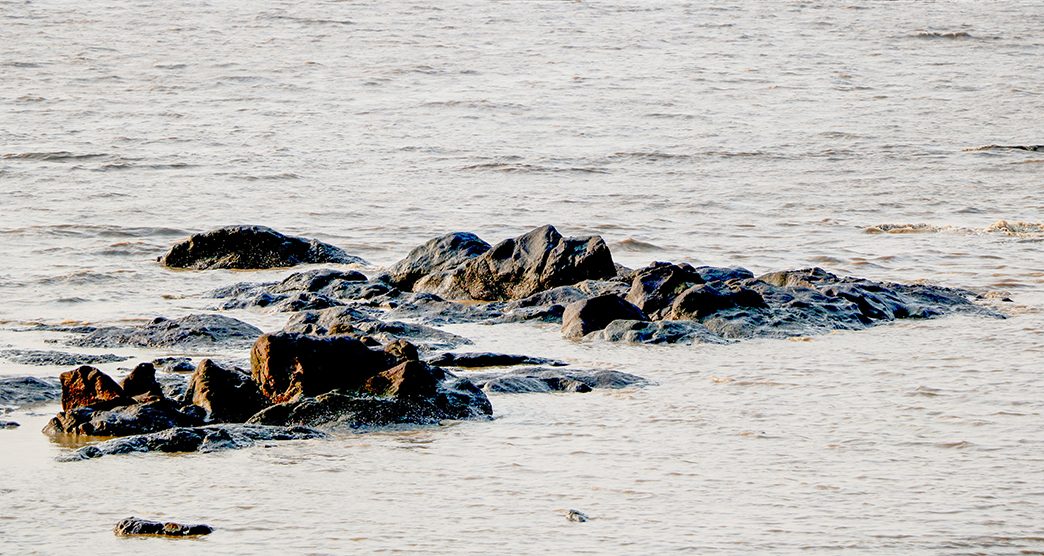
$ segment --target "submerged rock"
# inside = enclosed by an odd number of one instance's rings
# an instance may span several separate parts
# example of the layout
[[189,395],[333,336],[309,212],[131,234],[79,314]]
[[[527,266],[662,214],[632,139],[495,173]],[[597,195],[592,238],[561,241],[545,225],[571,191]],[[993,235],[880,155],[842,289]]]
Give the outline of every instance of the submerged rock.
[[428,360],[429,364],[444,366],[471,368],[525,365],[537,365],[566,366],[567,363],[552,359],[525,355],[494,353],[489,352],[461,353],[447,352]]
[[592,332],[603,329],[615,320],[648,320],[646,314],[636,306],[615,294],[607,294],[571,303],[565,309],[562,318],[563,322],[562,331],[563,336],[573,339],[579,339]]
[[162,522],[146,520],[134,517],[129,517],[120,521],[114,528],[114,534],[118,536],[165,536],[174,537],[210,535],[214,531],[211,526],[203,524],[196,524],[190,525],[171,522]]
[[46,425],[43,432],[50,435],[68,434],[90,436],[125,436],[152,433],[175,427],[195,426],[203,424],[201,412],[183,410],[179,405],[168,399],[164,398],[144,403],[135,403],[105,410],[89,407],[80,407],[60,412]]
[[318,241],[284,235],[268,227],[243,225],[225,227],[193,235],[187,239],[174,245],[167,254],[160,258],[160,263],[167,267],[198,270],[213,269],[262,269],[294,266],[304,264],[336,263],[341,264],[365,264],[362,259],[349,255],[339,248]]
[[268,405],[268,401],[262,394],[258,386],[247,372],[235,368],[227,369],[208,359],[203,359],[188,382],[182,402],[200,407],[206,411],[208,421],[223,423],[245,422],[248,418]]
[[467,377],[484,391],[492,393],[529,393],[552,392],[588,392],[594,389],[616,389],[649,384],[646,380],[638,376],[618,371],[601,369],[585,370],[539,367],[534,367],[500,372],[472,373]]
[[196,452],[207,453],[226,450],[247,448],[259,442],[325,438],[326,434],[320,431],[304,427],[277,427],[247,424],[224,424],[196,427],[184,427],[172,428],[158,432],[113,439],[84,447],[59,457],[59,461],[77,461],[119,454],[157,452]]
[[0,351],[0,357],[16,363],[37,366],[57,366],[64,367],[101,364],[124,361],[131,357],[110,354],[81,354],[50,350],[30,350],[9,349]]
[[564,238],[553,226],[547,225],[533,230],[519,237],[502,241],[484,253],[443,274],[439,279],[415,284],[414,291],[424,291],[452,299],[466,299],[490,301],[520,299],[550,288],[574,284],[583,280],[613,278],[617,272],[608,248],[600,237]]
[[166,357],[155,359],[151,362],[156,370],[167,373],[194,373],[196,366],[192,361],[191,358],[185,357]]
[[7,408],[12,409],[37,405],[51,402],[61,398],[61,386],[58,380],[24,376],[22,377],[0,377],[0,410]]
[[158,317],[146,325],[131,327],[105,327],[99,328],[81,337],[69,340],[68,344],[84,347],[112,347],[127,346],[155,348],[164,347],[205,346],[221,343],[254,341],[263,331],[240,320],[221,315],[195,314],[173,319]]

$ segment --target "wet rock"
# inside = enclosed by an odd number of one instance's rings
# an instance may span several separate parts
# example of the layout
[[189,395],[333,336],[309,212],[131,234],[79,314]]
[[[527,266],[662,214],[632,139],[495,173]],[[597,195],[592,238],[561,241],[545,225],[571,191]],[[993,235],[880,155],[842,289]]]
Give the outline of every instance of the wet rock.
[[408,298],[402,299],[395,308],[384,316],[388,319],[408,319],[417,320],[427,324],[451,324],[483,322],[502,317],[504,304],[496,302],[488,303],[458,303],[445,300],[434,294],[421,293],[410,294]]
[[261,269],[296,266],[302,264],[336,263],[341,264],[366,264],[362,259],[349,255],[339,248],[322,242],[284,235],[268,227],[242,225],[225,227],[194,235],[187,239],[174,245],[167,254],[160,258],[160,263],[169,268],[196,269]]
[[548,306],[527,307],[514,309],[502,316],[490,322],[494,324],[511,323],[534,321],[557,324],[561,324],[565,308],[563,305],[556,304]]
[[661,317],[661,312],[669,308],[677,296],[690,287],[704,282],[699,272],[689,264],[676,264],[661,262],[655,262],[649,266],[636,271],[628,294],[625,299],[655,319]]
[[328,294],[338,299],[353,301],[366,301],[372,304],[376,304],[383,299],[392,299],[397,297],[401,294],[400,290],[385,281],[386,276],[380,276],[365,282],[339,282],[329,288]]
[[768,306],[761,294],[752,289],[733,284],[724,284],[720,282],[716,284],[698,284],[687,289],[677,296],[672,303],[667,318],[671,320],[699,320],[722,310],[737,307],[763,308]]
[[563,314],[563,320],[562,333],[564,337],[572,339],[580,339],[592,332],[603,329],[615,320],[648,320],[646,314],[640,309],[616,294],[608,294],[579,301],[567,306]]
[[163,397],[163,390],[156,378],[156,370],[153,364],[149,363],[140,363],[121,381],[120,386],[126,396],[131,397],[143,395],[149,395],[159,397]]
[[523,355],[485,352],[465,353],[459,353],[447,352],[427,361],[433,365],[469,368],[526,365],[537,365],[566,366],[567,363],[552,359]]
[[118,406],[130,405],[134,402],[113,379],[96,368],[88,366],[82,366],[76,369],[62,373],[59,377],[61,384],[61,402],[63,411],[67,412],[77,408],[109,409]]
[[317,269],[294,273],[268,289],[274,293],[288,293],[303,292],[318,293],[337,283],[343,282],[356,283],[367,281],[367,277],[359,271],[344,271],[332,269]]
[[553,226],[547,225],[533,230],[519,237],[503,241],[481,255],[471,259],[451,271],[437,283],[414,284],[414,291],[426,291],[450,299],[465,299],[490,301],[520,299],[541,291],[590,279],[607,279],[616,276],[616,269],[608,248],[600,237],[564,238]]
[[45,427],[43,433],[51,435],[67,434],[91,436],[125,436],[152,433],[175,427],[197,426],[202,424],[202,414],[192,411],[184,411],[173,401],[165,398],[143,403],[136,403],[106,410],[89,407],[79,407],[58,413]]
[[837,282],[839,277],[818,267],[813,268],[773,272],[764,274],[756,278],[760,281],[781,288],[803,288],[814,289],[818,285]]
[[268,401],[262,394],[257,384],[247,372],[234,368],[224,368],[209,359],[203,359],[189,381],[183,399],[183,403],[196,405],[206,411],[208,421],[223,423],[243,422],[268,405]]
[[304,427],[278,427],[250,424],[225,424],[196,427],[177,427],[153,433],[118,438],[87,446],[60,457],[58,461],[77,461],[118,454],[160,452],[172,453],[183,452],[195,452],[206,453],[251,447],[259,442],[314,439],[327,437],[323,432]]
[[442,280],[436,277],[444,272],[453,270],[464,263],[489,251],[490,245],[472,233],[455,232],[428,241],[410,251],[405,258],[399,261],[389,269],[389,274],[394,285],[403,290],[412,290],[418,281],[430,276],[428,287],[436,286]]
[[12,421],[6,421],[0,420],[0,430],[5,429],[14,429],[20,427],[19,423]]
[[253,341],[262,333],[260,329],[241,321],[227,316],[206,314],[196,314],[174,319],[159,317],[145,325],[133,327],[109,327],[99,328],[84,336],[69,340],[68,344],[85,347],[110,347],[127,346],[157,348],[162,347],[209,346],[215,344]]
[[568,521],[581,523],[586,522],[590,519],[587,515],[580,511],[572,509],[568,511],[566,517]]
[[635,375],[612,370],[601,369],[587,370],[537,367],[500,372],[472,373],[467,376],[476,386],[489,393],[506,393],[589,392],[595,389],[619,389],[634,386],[644,386],[649,382]]
[[633,320],[616,320],[609,324],[605,329],[592,333],[588,339],[618,342],[652,344],[680,344],[703,343],[721,344],[729,342],[711,331],[703,324],[692,321],[659,321],[653,322]]
[[189,357],[165,357],[155,359],[151,362],[157,371],[168,373],[194,373],[196,366]]
[[37,366],[55,366],[64,367],[101,364],[124,361],[131,358],[112,354],[80,354],[49,350],[29,350],[9,349],[0,351],[0,357],[16,363]]
[[188,378],[185,374],[165,373],[157,374],[157,382],[160,383],[162,396],[174,400],[179,400],[183,399],[188,386]]
[[0,409],[7,408],[13,409],[38,405],[51,402],[61,398],[61,385],[56,379],[22,376],[24,377],[0,377]]
[[384,352],[396,361],[400,362],[411,361],[419,361],[419,351],[415,345],[407,341],[401,339],[390,342],[384,346]]
[[700,266],[694,269],[700,276],[704,282],[720,282],[732,280],[741,280],[753,278],[754,274],[745,268],[739,267],[722,267]]
[[129,517],[120,521],[114,528],[114,534],[118,536],[159,536],[178,537],[207,535],[213,533],[213,527],[203,524],[196,524],[190,525],[171,522],[162,522],[146,520],[134,517]]
[[294,333],[276,333],[265,335],[258,339],[251,351],[251,376],[258,385],[262,394],[273,403],[281,403],[300,397],[316,396],[337,389],[357,390],[371,377],[387,369],[395,362],[384,352],[372,350],[355,338],[347,336],[334,336],[320,337]]
[[385,322],[374,318],[356,308],[346,307],[340,307],[321,311],[299,313],[290,319],[283,331],[316,335],[349,335],[357,337],[370,336],[383,345],[396,340],[405,340],[426,349],[452,349],[472,342],[466,338],[428,326],[398,321]]

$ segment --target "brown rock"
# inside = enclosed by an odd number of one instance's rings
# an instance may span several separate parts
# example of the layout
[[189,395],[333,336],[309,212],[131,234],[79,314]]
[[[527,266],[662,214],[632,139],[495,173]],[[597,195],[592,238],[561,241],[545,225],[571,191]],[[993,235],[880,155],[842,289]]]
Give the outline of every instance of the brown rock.
[[154,397],[162,397],[162,389],[155,376],[156,370],[152,363],[140,363],[121,381],[120,385],[125,395],[131,397],[147,394]]
[[413,344],[405,340],[397,339],[384,346],[384,352],[399,361],[419,361],[419,356],[418,348]]
[[82,366],[76,369],[60,374],[60,379],[62,390],[61,400],[63,411],[69,411],[76,408],[85,407],[96,409],[108,409],[118,406],[133,404],[135,402],[127,397],[121,387],[110,377],[94,367]]
[[380,396],[386,396],[404,399],[430,399],[437,395],[439,381],[444,377],[445,373],[439,369],[417,361],[407,361],[399,365],[370,378],[364,387],[364,391]]
[[268,405],[268,401],[261,393],[258,386],[246,372],[238,369],[225,369],[209,359],[203,359],[190,379],[183,401],[201,407],[206,411],[209,420],[215,422],[235,423],[244,422],[251,416]]

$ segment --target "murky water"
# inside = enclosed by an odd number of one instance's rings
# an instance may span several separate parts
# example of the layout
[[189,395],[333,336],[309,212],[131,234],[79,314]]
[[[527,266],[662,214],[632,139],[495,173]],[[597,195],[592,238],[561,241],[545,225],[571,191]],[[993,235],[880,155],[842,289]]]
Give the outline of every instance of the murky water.
[[[0,320],[0,346],[55,348],[56,336],[11,331],[27,322],[100,321],[185,314],[209,305],[195,294],[233,281],[269,279],[288,273],[169,272],[153,262],[171,243],[190,232],[233,223],[257,223],[330,241],[381,266],[393,262],[415,244],[446,231],[471,230],[493,242],[548,222],[571,234],[602,233],[624,265],[666,260],[743,265],[757,272],[818,264],[839,273],[1007,292],[1007,320],[955,317],[792,341],[764,340],[733,345],[655,348],[567,343],[553,326],[522,325],[450,327],[477,340],[473,348],[551,356],[633,372],[656,381],[646,389],[571,395],[494,396],[497,420],[401,432],[363,434],[210,455],[116,457],[61,465],[52,458],[65,450],[38,432],[55,406],[7,415],[23,427],[0,432],[0,552],[257,553],[437,552],[442,553],[852,553],[1007,554],[1044,552],[1044,253],[1044,151],[974,150],[976,146],[1044,144],[1044,5],[1037,1],[980,3],[758,2],[337,2],[0,2]],[[200,541],[121,540],[111,536],[112,524],[127,515],[209,522],[218,532]],[[2,363],[0,374],[53,376],[65,369]],[[234,316],[277,330],[286,315],[240,312]],[[564,519],[571,507],[592,516],[584,525]],[[102,350],[148,358],[170,353]]]

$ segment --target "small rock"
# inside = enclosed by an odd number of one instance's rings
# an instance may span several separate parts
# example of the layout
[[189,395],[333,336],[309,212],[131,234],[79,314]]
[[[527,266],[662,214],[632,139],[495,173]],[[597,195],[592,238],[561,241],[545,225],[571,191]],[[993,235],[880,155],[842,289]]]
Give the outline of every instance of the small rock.
[[590,518],[584,513],[574,509],[568,511],[566,516],[569,521],[582,523],[587,522]]
[[365,264],[364,260],[349,255],[339,248],[322,242],[284,235],[268,227],[242,225],[225,227],[194,235],[187,239],[174,245],[167,254],[160,258],[160,263],[169,268],[196,269],[261,269],[287,267],[303,264],[332,263],[345,264]]
[[84,366],[61,374],[60,378],[62,391],[61,396],[62,410],[67,412],[77,408],[88,408],[103,410],[134,403],[124,392],[122,388],[110,377],[94,367]]
[[222,315],[204,314],[196,314],[174,319],[158,317],[146,325],[130,327],[101,327],[81,337],[70,340],[68,344],[84,347],[111,347],[128,346],[153,348],[161,347],[208,346],[219,343],[253,341],[263,333],[260,329],[239,320]]
[[268,400],[263,396],[258,387],[249,374],[239,369],[227,369],[208,359],[203,359],[190,379],[182,403],[197,405],[205,410],[209,421],[223,423],[243,422],[269,404]]
[[193,452],[206,453],[251,447],[258,442],[326,438],[326,433],[305,427],[278,427],[250,424],[222,424],[194,427],[176,427],[152,433],[117,438],[84,447],[70,453],[57,457],[58,461],[70,462],[121,454],[159,452],[172,453]]
[[12,421],[0,421],[0,429],[12,429],[17,428],[21,425],[19,423]]
[[207,535],[213,533],[213,529],[210,525],[200,524],[189,525],[170,522],[162,522],[146,520],[134,517],[129,517],[120,521],[113,529],[116,536],[141,536],[145,535],[178,537]]

